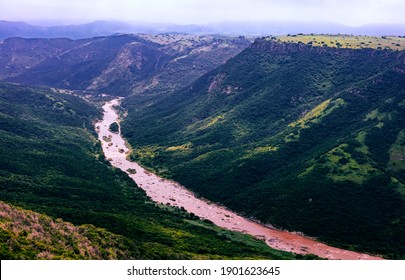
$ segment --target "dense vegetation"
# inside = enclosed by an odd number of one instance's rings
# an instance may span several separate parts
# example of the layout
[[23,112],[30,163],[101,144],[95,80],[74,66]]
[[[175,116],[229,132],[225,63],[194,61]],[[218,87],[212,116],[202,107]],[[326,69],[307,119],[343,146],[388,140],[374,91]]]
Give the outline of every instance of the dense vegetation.
[[222,203],[237,211],[282,228],[301,231],[339,246],[384,255],[391,258],[405,258],[405,147],[405,74],[405,52],[386,50],[330,48],[326,46],[317,47],[301,43],[280,43],[266,38],[257,40],[252,46],[222,66],[204,76],[186,88],[145,104],[135,97],[129,97],[122,103],[129,115],[123,125],[123,132],[134,148],[132,157],[163,175],[174,179],[203,196]]
[[[0,83],[0,200],[8,203],[0,218],[1,258],[123,258],[146,259],[184,259],[229,258],[244,259],[266,258],[286,259],[295,258],[293,254],[272,250],[262,242],[246,235],[223,230],[180,209],[153,204],[126,174],[110,166],[104,159],[101,148],[94,135],[93,120],[101,115],[98,109],[79,97],[53,92],[49,90],[32,88]],[[96,249],[100,251],[98,255],[88,255],[81,244],[86,243],[86,239],[99,244]],[[58,245],[53,246],[53,240],[65,231],[65,227],[71,228]],[[37,213],[16,209],[9,204],[33,211]],[[111,247],[108,252],[104,252],[104,247]],[[89,223],[93,226],[79,226]],[[10,219],[15,214],[17,218]]]
[[109,129],[111,132],[118,133],[119,131],[119,126],[117,122],[113,122],[110,126]]

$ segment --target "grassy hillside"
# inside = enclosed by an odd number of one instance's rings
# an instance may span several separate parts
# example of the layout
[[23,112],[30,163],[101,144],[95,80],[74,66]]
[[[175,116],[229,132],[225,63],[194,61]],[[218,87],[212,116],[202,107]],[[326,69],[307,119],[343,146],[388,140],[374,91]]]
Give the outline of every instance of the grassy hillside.
[[401,51],[405,50],[405,38],[401,37],[395,37],[385,36],[381,37],[369,36],[335,35],[308,35],[300,34],[298,35],[292,35],[268,38],[268,40],[276,40],[280,42],[294,43],[298,43],[298,42],[314,46],[325,46],[339,48],[344,48],[357,49],[368,48],[382,50],[396,50]]
[[301,43],[284,43],[265,38],[256,41],[253,45],[225,64],[194,82],[191,86],[144,105],[135,98],[127,98],[123,104],[129,115],[123,125],[123,132],[135,149],[132,157],[163,175],[179,181],[187,187],[212,200],[218,201],[235,210],[279,227],[300,231],[337,245],[357,250],[379,253],[391,258],[405,258],[405,210],[404,191],[405,187],[404,152],[405,84],[404,51],[317,47]]
[[[1,218],[1,249],[2,258],[110,258],[159,259],[217,259],[228,258],[245,259],[268,258],[285,259],[296,258],[291,254],[272,250],[261,241],[245,235],[220,229],[180,209],[152,203],[126,174],[110,166],[104,159],[100,145],[96,140],[92,121],[101,114],[97,108],[78,97],[45,90],[5,84],[0,85],[0,200],[12,205],[22,207],[17,209],[4,203]],[[64,235],[59,245],[51,243],[61,235]],[[91,249],[84,246],[95,246],[95,255],[90,254]],[[27,212],[21,208],[39,213]],[[93,226],[79,226],[84,224],[90,224]],[[54,220],[62,218],[65,222]],[[108,252],[104,251],[105,247],[109,247]],[[38,217],[39,224],[34,223]]]

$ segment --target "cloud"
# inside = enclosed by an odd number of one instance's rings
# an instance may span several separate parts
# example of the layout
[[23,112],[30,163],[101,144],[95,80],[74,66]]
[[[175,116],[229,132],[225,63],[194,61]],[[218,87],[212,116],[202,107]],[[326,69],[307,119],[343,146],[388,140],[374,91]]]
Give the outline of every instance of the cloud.
[[86,21],[100,19],[112,19],[130,21],[137,21],[187,23],[203,23],[223,21],[260,20],[300,20],[329,21],[352,25],[358,25],[375,22],[400,23],[405,23],[405,18],[402,14],[405,9],[405,1],[400,0],[271,0],[167,0],[0,0],[0,19],[17,20],[59,19],[69,21],[79,20]]

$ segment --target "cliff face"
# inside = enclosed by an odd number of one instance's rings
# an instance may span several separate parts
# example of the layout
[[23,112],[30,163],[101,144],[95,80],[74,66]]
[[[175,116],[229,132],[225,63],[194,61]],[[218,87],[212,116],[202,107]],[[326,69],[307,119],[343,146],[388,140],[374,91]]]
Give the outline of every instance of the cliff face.
[[252,49],[266,52],[270,52],[275,55],[281,55],[286,54],[290,55],[298,53],[309,52],[313,52],[319,54],[324,54],[326,53],[346,56],[363,54],[367,55],[371,57],[377,56],[395,59],[396,56],[398,60],[404,60],[404,52],[395,50],[381,50],[374,48],[363,48],[359,49],[347,48],[343,48],[326,46],[314,46],[311,44],[307,44],[300,42],[279,42],[274,39],[266,38],[257,38],[254,42],[250,47]]
[[253,49],[255,49],[263,51],[269,51],[277,55],[289,53],[287,54],[290,54],[311,49],[311,47],[307,45],[300,43],[280,43],[275,41],[269,40],[266,38],[260,38],[255,40],[251,47]]

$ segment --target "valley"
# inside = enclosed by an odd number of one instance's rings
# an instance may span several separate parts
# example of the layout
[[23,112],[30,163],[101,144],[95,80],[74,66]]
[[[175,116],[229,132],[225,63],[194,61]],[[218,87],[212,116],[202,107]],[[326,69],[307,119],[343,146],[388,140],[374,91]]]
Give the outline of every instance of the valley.
[[236,212],[274,226],[292,231],[300,231],[333,245],[357,251],[372,252],[390,258],[403,258],[405,247],[403,242],[405,209],[403,193],[405,184],[402,164],[397,161],[393,169],[392,159],[398,159],[398,147],[404,128],[405,109],[404,104],[405,88],[404,51],[344,48],[310,45],[298,42],[280,42],[271,38],[260,38],[234,58],[182,89],[145,104],[134,96],[127,97],[121,104],[127,114],[122,124],[122,132],[132,146],[131,158],[164,177],[173,179],[199,195],[222,204]]
[[[405,136],[405,69],[404,38],[314,34],[258,38],[253,41],[240,36],[169,34],[114,34],[116,35],[73,40],[66,38],[38,39],[6,38],[0,43],[0,203],[5,210],[0,222],[1,256],[5,258],[130,259],[343,259],[405,259],[405,253]],[[38,231],[51,243],[63,232],[68,232],[75,238],[65,240],[61,246],[46,246]],[[11,216],[19,217],[26,222],[12,221]],[[105,238],[106,242],[99,245],[99,238]],[[35,221],[40,221],[37,232]]]
[[191,81],[212,70],[237,54],[251,43],[244,37],[232,37],[205,35],[169,34],[150,35],[145,34],[121,34],[117,35],[74,40],[66,38],[43,39],[7,38],[0,45],[0,66],[0,79],[10,82],[31,85],[43,85],[72,90],[86,91],[91,94],[103,92],[107,92],[112,95],[126,96],[132,94],[145,94],[155,95],[161,93],[168,93],[187,85]]
[[127,173],[137,184],[141,188],[145,190],[147,195],[155,202],[180,208],[192,213],[201,218],[210,221],[223,228],[248,234],[265,241],[270,247],[275,249],[292,252],[298,254],[311,254],[316,255],[322,258],[333,259],[380,259],[380,258],[331,247],[316,241],[316,240],[294,233],[272,229],[251,221],[232,212],[223,207],[202,198],[197,198],[194,194],[175,182],[160,177],[150,172],[143,168],[138,164],[127,159],[130,150],[126,147],[126,141],[121,137],[120,130],[117,132],[113,132],[109,129],[111,124],[119,122],[119,117],[114,108],[119,105],[120,99],[114,99],[103,106],[104,113],[103,120],[95,124],[99,139],[102,143],[102,147],[106,158],[110,161],[112,165]]
[[[11,85],[0,83],[0,255],[1,259],[159,259],[294,259],[303,257],[269,248],[264,242],[243,234],[224,230],[180,209],[153,203],[141,189],[123,172],[111,166],[105,158],[93,124],[103,116],[98,108],[80,97],[49,89]],[[306,257],[313,259],[314,255]]]

